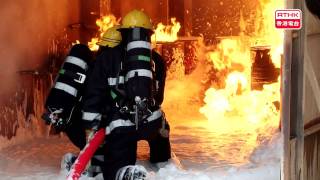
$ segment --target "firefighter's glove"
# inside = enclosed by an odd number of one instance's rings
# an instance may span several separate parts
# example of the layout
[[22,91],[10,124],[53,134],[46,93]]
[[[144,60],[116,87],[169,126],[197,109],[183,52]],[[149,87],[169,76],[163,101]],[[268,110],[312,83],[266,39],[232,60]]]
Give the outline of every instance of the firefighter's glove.
[[42,119],[44,120],[47,125],[52,125],[58,132],[64,130],[66,128],[67,124],[66,120],[63,118],[62,117],[63,110],[62,108],[58,109],[59,108],[48,108],[48,111],[46,112],[42,115]]

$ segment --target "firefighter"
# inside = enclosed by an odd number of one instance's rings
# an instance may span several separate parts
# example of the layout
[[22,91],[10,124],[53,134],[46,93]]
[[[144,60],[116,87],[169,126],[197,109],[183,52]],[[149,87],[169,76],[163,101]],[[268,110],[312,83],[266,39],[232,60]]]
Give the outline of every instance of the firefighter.
[[[101,54],[105,51],[119,45],[122,39],[120,32],[116,30],[121,26],[116,25],[110,28],[105,32],[103,34],[101,38],[97,43],[98,46],[99,44],[99,48],[95,55],[96,55],[96,62],[98,58],[99,60],[100,54]],[[100,146],[95,153],[90,162],[90,166],[89,167],[85,173],[87,173],[87,176],[94,176],[101,172],[101,166],[103,166],[104,158],[104,146]],[[86,128],[85,133],[86,131],[86,138],[88,141],[88,139],[94,132],[90,129]],[[102,116],[104,116],[108,113],[108,109],[104,109],[102,112]],[[101,123],[102,124],[100,124],[103,128],[105,125]],[[83,126],[87,128],[87,125]],[[81,121],[83,122],[81,123],[85,122],[87,121]],[[82,119],[82,115],[81,118],[79,119]],[[90,74],[92,73],[91,71]]]
[[[62,131],[66,133],[71,142],[81,150],[85,147],[89,132],[86,132],[86,127],[82,120],[82,107],[83,103],[82,98],[88,78],[89,77],[94,66],[94,55],[86,45],[76,44],[71,49],[60,71],[56,81],[47,99],[45,107],[47,110],[43,117],[47,124],[51,124],[58,133]],[[99,45],[99,50],[96,54],[97,57],[105,50],[113,47],[117,45],[121,42],[121,35],[119,31],[117,31],[118,27],[112,27],[105,32],[100,40],[97,44]],[[103,162],[103,157],[100,149],[94,155],[90,168],[87,170],[88,176],[101,172],[100,167]],[[77,156],[71,153],[67,153],[63,159],[62,165],[64,169],[69,170]]]
[[[103,174],[105,180],[124,179],[132,177],[144,179],[146,175],[145,169],[140,166],[135,166],[136,160],[137,141],[143,139],[148,141],[150,146],[150,159],[151,163],[165,162],[171,158],[171,151],[169,139],[169,126],[161,109],[161,104],[163,99],[166,71],[164,62],[160,55],[151,50],[151,43],[152,25],[149,17],[143,11],[133,10],[126,15],[122,21],[122,25],[120,29],[122,40],[120,45],[102,52],[97,61],[94,69],[88,83],[86,95],[84,99],[83,118],[88,129],[97,129],[102,126],[106,126],[105,152]],[[104,118],[102,112],[108,112]]]

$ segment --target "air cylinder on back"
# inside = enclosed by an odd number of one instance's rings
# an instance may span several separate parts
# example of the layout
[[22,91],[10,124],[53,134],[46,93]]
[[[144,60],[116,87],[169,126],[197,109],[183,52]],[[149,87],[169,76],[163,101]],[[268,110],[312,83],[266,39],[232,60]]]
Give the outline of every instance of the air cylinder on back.
[[153,76],[151,58],[151,42],[150,35],[151,31],[147,29],[143,28],[131,28],[129,29],[125,29],[123,34],[127,37],[124,38],[127,40],[126,49],[126,54],[124,62],[125,76],[125,86],[128,99],[133,99],[137,96],[143,99],[147,99],[151,98],[152,86],[152,82]]
[[54,85],[51,89],[46,101],[45,108],[49,110],[52,109],[61,109],[63,110],[61,118],[66,119],[70,116],[73,108],[81,97],[82,92],[84,87],[84,83],[86,78],[86,74],[89,67],[89,62],[92,57],[92,53],[88,47],[80,44],[77,44],[72,47],[61,68],[57,77]]

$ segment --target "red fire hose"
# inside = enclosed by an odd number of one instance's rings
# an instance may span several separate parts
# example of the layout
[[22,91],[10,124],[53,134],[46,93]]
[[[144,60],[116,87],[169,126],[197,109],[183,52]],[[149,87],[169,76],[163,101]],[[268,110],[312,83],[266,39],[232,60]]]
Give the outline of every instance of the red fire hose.
[[106,129],[102,128],[94,134],[90,141],[89,141],[85,147],[80,153],[78,157],[72,167],[68,176],[67,175],[67,180],[78,180],[80,177],[83,171],[85,170],[88,163],[100,145],[102,144],[105,137],[105,130]]

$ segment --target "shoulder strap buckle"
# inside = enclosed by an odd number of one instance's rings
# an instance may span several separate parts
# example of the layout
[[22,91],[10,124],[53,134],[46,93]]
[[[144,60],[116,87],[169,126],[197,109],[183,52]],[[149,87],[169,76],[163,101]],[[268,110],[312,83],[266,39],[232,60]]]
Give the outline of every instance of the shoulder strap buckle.
[[82,84],[83,84],[86,78],[86,75],[85,75],[81,73],[77,72],[76,74],[79,76],[75,79],[74,80],[74,81],[79,83]]

